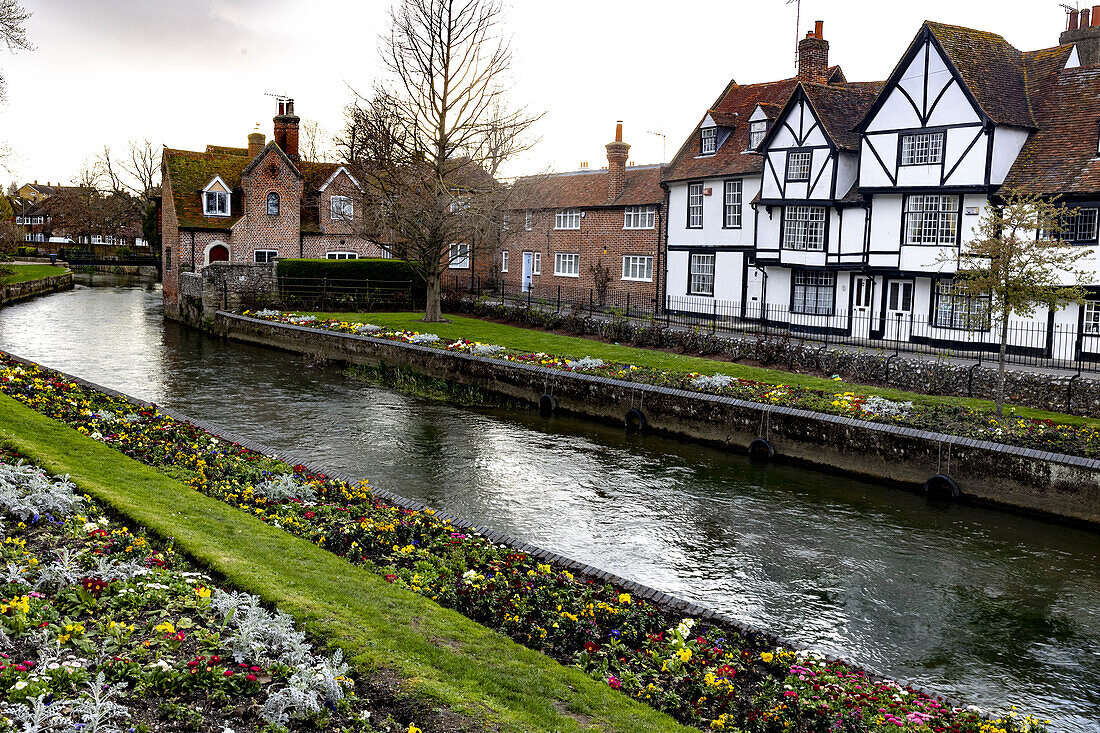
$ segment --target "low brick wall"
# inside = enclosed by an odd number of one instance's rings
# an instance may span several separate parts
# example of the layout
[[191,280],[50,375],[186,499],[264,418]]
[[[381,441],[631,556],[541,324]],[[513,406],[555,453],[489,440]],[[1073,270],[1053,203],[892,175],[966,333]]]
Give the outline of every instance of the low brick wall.
[[537,404],[543,395],[551,396],[560,410],[623,425],[630,410],[638,410],[651,430],[714,443],[745,453],[756,439],[766,440],[780,459],[910,488],[922,488],[933,476],[947,476],[956,482],[964,499],[1100,526],[1100,460],[1051,453],[838,416],[556,370],[410,344],[277,323],[219,311],[215,330],[232,339],[354,364],[406,366],[417,371]]
[[73,272],[68,272],[60,275],[8,285],[0,286],[0,306],[6,305],[41,295],[67,290],[73,288]]

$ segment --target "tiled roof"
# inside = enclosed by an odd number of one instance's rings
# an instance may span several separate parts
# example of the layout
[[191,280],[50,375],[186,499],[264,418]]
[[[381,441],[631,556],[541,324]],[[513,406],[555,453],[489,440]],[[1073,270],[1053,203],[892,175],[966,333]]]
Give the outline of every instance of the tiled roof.
[[211,145],[207,145],[206,152],[214,154],[223,155],[248,156],[248,148],[240,148],[224,146]]
[[992,33],[929,21],[924,23],[957,70],[984,113],[997,124],[1035,128],[1036,123],[1028,101],[1024,54],[1006,41],[1002,36]]
[[860,144],[860,135],[853,131],[853,126],[864,117],[884,87],[885,82],[862,82],[858,83],[830,84],[803,83],[802,87],[831,140],[841,149],[852,151],[858,151]]
[[793,78],[780,81],[746,85],[739,85],[731,81],[712,108],[724,116],[735,117],[738,121],[732,132],[714,155],[699,156],[698,125],[665,169],[663,181],[676,181],[715,176],[763,172],[763,159],[759,154],[746,152],[748,145],[748,121],[758,104],[784,106],[796,85],[798,80]]
[[245,155],[177,150],[165,148],[162,157],[168,179],[170,180],[178,223],[181,228],[196,228],[227,229],[240,217],[239,195],[231,196],[231,217],[208,217],[203,215],[201,190],[216,176],[220,176],[235,194],[239,194],[241,173],[250,162],[245,149]]
[[661,166],[656,165],[627,167],[623,192],[612,202],[607,202],[608,184],[608,173],[607,169],[527,177],[516,181],[520,192],[518,199],[521,203],[516,209],[592,208],[610,206],[656,205],[664,201],[664,193],[660,185]]
[[1052,79],[1043,82],[1044,91],[1036,110],[1040,129],[1030,137],[1014,164],[1004,184],[1005,189],[1017,189],[1025,193],[1052,194],[1080,194],[1100,192],[1100,161],[1097,157],[1097,123],[1100,118],[1100,66],[1060,70]]

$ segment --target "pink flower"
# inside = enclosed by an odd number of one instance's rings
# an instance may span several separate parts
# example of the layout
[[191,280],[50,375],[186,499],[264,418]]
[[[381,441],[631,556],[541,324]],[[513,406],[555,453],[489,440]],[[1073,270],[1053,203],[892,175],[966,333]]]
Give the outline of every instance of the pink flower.
[[614,689],[621,689],[621,684],[620,680],[613,675],[611,675],[608,680],[608,685]]
[[225,677],[230,677],[234,675],[233,671],[229,669],[226,669],[223,673],[224,678]]
[[[255,674],[251,674],[246,675],[246,680],[250,681],[251,682],[256,681],[257,677]],[[228,669],[227,672],[229,671]]]

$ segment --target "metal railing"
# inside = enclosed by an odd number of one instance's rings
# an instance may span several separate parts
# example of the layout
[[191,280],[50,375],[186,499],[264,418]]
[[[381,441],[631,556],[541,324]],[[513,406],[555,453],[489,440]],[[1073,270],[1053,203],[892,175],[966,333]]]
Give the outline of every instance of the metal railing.
[[352,279],[323,278],[302,278],[280,277],[278,281],[278,296],[280,304],[287,309],[334,312],[366,312],[384,310],[415,310],[423,306],[423,287],[414,287],[414,281],[379,281]]
[[[1000,346],[1000,329],[990,323],[941,320],[952,315],[919,313],[910,310],[852,309],[852,313],[824,310],[802,313],[788,306],[724,300],[700,296],[666,296],[663,305],[653,296],[619,291],[600,293],[594,288],[571,287],[567,285],[535,286],[528,290],[498,283],[473,282],[467,277],[445,280],[445,286],[455,294],[474,295],[507,304],[562,313],[581,313],[595,317],[620,318],[672,328],[699,330],[717,334],[792,339],[835,347],[863,348],[888,352],[918,354],[982,363],[996,361]],[[1093,330],[1074,319],[1068,323],[1053,319],[1009,321],[1006,362],[1018,365],[1084,371],[1100,371],[1100,328]]]

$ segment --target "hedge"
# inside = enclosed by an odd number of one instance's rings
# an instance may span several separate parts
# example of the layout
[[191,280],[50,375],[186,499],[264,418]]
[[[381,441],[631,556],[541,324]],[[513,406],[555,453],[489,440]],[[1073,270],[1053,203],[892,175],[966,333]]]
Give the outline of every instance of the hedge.
[[406,261],[394,259],[357,259],[353,260],[299,259],[281,259],[277,265],[277,275],[281,285],[285,279],[292,278],[371,281],[412,281],[419,285],[420,278]]

